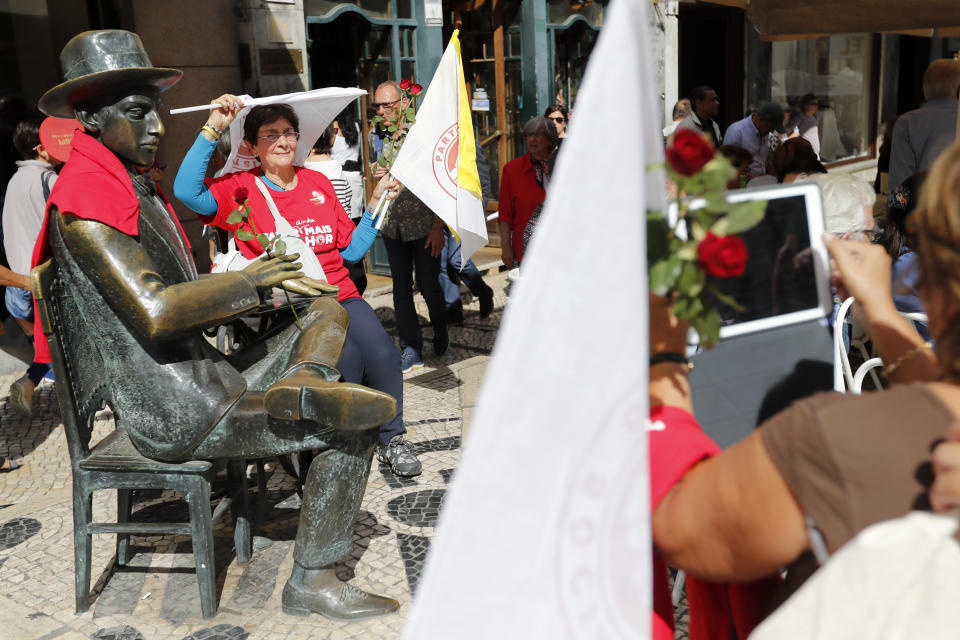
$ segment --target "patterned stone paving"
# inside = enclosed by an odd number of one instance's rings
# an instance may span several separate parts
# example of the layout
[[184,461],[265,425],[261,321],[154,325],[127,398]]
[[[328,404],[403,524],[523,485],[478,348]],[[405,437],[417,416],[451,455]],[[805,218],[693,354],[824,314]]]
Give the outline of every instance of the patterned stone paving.
[[[215,527],[218,615],[207,621],[200,616],[199,593],[188,536],[132,536],[132,557],[124,568],[115,565],[115,536],[94,535],[92,567],[92,605],[86,613],[75,615],[70,465],[54,387],[46,381],[36,390],[33,419],[20,418],[6,403],[7,389],[17,375],[0,379],[0,455],[23,457],[24,468],[0,476],[0,640],[33,639],[170,640],[374,639],[398,638],[424,564],[444,496],[459,459],[465,407],[472,407],[485,361],[491,351],[504,304],[505,273],[486,277],[495,290],[496,311],[489,319],[479,319],[476,301],[465,295],[465,323],[450,329],[451,349],[440,359],[431,353],[432,338],[424,302],[417,296],[417,307],[425,328],[425,368],[405,377],[405,416],[410,440],[424,464],[421,477],[398,478],[385,466],[374,463],[353,536],[354,548],[349,558],[338,566],[338,576],[362,588],[397,598],[401,603],[399,614],[353,623],[334,622],[315,615],[303,618],[282,614],[279,595],[291,569],[299,503],[295,482],[276,461],[267,461],[266,514],[257,533],[265,538],[248,565],[237,565],[232,547],[232,525],[227,517]],[[140,491],[135,495],[134,518],[155,520],[186,519],[185,503],[172,492]],[[95,520],[116,515],[115,491],[101,491],[94,495]],[[396,335],[390,294],[368,298],[389,331]],[[112,430],[112,415],[104,411],[94,425],[95,440]]]

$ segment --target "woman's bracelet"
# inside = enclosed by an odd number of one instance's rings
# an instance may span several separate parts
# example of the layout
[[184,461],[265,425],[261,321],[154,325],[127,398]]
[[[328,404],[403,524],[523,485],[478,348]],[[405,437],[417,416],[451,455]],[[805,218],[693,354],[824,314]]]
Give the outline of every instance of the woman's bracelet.
[[672,352],[664,352],[660,353],[650,355],[649,365],[652,367],[658,364],[667,363],[673,363],[682,364],[686,366],[688,370],[693,369],[694,365],[686,356],[680,353]]
[[893,362],[885,366],[882,371],[883,375],[887,377],[899,368],[904,363],[924,351],[932,348],[933,343],[928,341],[902,354]]
[[227,129],[219,130],[208,123],[206,123],[201,129],[202,131],[206,131],[213,137],[215,141],[219,140],[219,139],[226,130]]

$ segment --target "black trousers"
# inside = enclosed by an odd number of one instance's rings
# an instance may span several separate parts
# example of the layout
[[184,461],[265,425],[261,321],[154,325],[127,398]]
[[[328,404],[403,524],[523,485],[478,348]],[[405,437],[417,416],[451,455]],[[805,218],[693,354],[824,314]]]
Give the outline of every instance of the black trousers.
[[413,274],[415,269],[417,286],[426,301],[434,333],[446,332],[446,307],[443,293],[438,280],[441,267],[440,258],[432,256],[425,247],[426,237],[408,241],[396,240],[383,236],[393,281],[393,298],[401,349],[410,346],[421,355],[423,350],[423,340],[413,298]]

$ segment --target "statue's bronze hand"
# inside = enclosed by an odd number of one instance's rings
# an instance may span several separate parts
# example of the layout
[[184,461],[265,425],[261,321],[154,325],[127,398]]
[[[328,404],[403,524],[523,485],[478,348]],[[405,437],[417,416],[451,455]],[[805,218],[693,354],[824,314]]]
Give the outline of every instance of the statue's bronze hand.
[[316,297],[328,294],[338,293],[340,287],[304,276],[299,278],[286,280],[282,283],[281,287],[286,290],[307,296]]
[[294,254],[266,257],[262,257],[254,261],[244,269],[244,273],[252,277],[258,289],[268,289],[279,285],[287,280],[300,278],[304,275],[299,271],[301,264],[293,261],[298,257]]

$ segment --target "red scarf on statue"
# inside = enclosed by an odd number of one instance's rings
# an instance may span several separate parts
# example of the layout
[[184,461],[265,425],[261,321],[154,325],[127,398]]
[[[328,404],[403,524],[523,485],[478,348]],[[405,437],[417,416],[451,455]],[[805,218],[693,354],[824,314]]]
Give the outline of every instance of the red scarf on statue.
[[[139,201],[129,174],[115,154],[93,137],[78,129],[73,139],[71,155],[61,171],[48,199],[45,217],[33,252],[31,267],[36,267],[52,255],[47,238],[51,207],[55,206],[61,214],[68,213],[79,218],[100,222],[133,237],[139,236]],[[50,362],[49,346],[40,326],[38,310],[35,303],[34,337],[36,362]],[[165,196],[158,189],[158,193],[164,202],[185,241],[186,237],[178,219]]]

